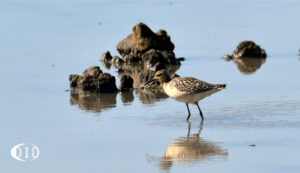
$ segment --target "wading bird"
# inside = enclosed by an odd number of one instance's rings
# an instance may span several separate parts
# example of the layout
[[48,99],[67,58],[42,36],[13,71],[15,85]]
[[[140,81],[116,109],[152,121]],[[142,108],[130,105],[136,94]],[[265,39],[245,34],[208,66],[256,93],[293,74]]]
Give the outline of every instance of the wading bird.
[[198,107],[202,120],[204,120],[203,114],[197,102],[225,88],[227,84],[212,84],[190,77],[178,77],[171,80],[166,70],[160,70],[155,73],[153,80],[158,80],[162,85],[164,92],[170,97],[178,101],[186,103],[186,104],[188,111],[188,115],[187,120],[189,120],[191,114],[189,108],[188,104],[194,104]]

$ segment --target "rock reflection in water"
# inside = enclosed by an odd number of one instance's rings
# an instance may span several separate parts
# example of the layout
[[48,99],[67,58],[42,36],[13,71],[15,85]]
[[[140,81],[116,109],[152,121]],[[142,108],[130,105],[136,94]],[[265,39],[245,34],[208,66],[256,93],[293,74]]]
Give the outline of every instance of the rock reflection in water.
[[180,137],[172,141],[172,142],[167,148],[165,152],[165,154],[160,160],[159,165],[160,169],[165,171],[169,171],[173,164],[186,165],[196,164],[204,161],[218,159],[226,159],[228,155],[227,151],[216,145],[216,143],[204,139],[200,137],[200,133],[202,128],[202,124],[200,125],[200,129],[198,133],[190,135],[190,128],[191,126],[189,122],[188,124],[188,133],[186,137]]
[[134,98],[134,96],[132,92],[121,92],[120,95],[121,95],[121,99],[122,101],[125,105],[130,103],[133,102]]
[[[266,59],[267,58],[255,57],[241,57],[237,58],[233,58],[232,60],[237,66],[240,72],[244,74],[251,74],[255,72],[265,63]],[[230,59],[225,60],[228,61],[230,61]]]
[[160,100],[168,98],[168,96],[161,90],[137,90],[137,95],[138,93],[140,97],[139,98],[143,104],[152,104],[157,101]]
[[116,107],[116,99],[117,93],[99,93],[83,92],[79,92],[71,91],[70,94],[70,104],[73,105],[78,105],[79,108],[83,110],[89,111],[97,113],[104,109],[110,109]]

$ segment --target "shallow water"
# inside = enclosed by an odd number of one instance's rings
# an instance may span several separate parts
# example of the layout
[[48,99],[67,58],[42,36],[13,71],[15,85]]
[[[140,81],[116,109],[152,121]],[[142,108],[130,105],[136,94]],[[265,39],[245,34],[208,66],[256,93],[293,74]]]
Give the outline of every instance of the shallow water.
[[[300,97],[299,86],[300,62],[298,52],[300,44],[298,13],[300,9],[300,2],[186,2],[179,1],[131,2],[52,2],[2,2],[0,6],[1,25],[0,32],[0,55],[1,59],[0,70],[2,77],[0,99],[1,116],[0,127],[1,145],[0,150],[1,172],[165,172],[300,172],[300,165],[298,159],[300,152]],[[197,107],[190,106],[192,114],[189,125],[185,120],[187,113],[185,105],[169,98],[162,94],[147,94],[136,91],[132,94],[106,94],[72,95],[69,91],[68,75],[72,73],[80,74],[90,65],[100,65],[101,69],[116,75],[113,68],[107,70],[99,62],[99,55],[108,49],[116,55],[115,45],[131,32],[132,26],[142,21],[155,30],[162,28],[167,30],[176,46],[175,50],[176,56],[187,58],[176,73],[182,76],[192,76],[211,83],[227,83],[226,89],[201,101],[200,105],[205,117],[205,122],[201,125]],[[268,57],[264,62],[244,63],[222,61],[221,56],[232,52],[240,41],[246,39],[253,40],[267,51]],[[36,144],[40,149],[40,157],[32,162],[20,162],[12,158],[9,153],[13,146],[23,142]]]

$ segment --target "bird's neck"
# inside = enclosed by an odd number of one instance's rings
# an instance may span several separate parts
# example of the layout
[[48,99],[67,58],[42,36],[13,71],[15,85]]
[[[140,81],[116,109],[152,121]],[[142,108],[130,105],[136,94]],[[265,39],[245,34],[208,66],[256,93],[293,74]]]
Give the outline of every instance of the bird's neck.
[[162,83],[167,83],[172,80],[171,79],[169,76],[165,76],[162,81]]
[[165,83],[162,83],[163,90],[165,90],[166,86],[167,88],[168,82],[163,82]]

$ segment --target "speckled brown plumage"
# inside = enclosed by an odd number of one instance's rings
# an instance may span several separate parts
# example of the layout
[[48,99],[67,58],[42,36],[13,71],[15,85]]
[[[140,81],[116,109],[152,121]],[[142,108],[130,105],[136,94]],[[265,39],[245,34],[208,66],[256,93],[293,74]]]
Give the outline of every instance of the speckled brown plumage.
[[169,85],[172,87],[176,87],[180,92],[184,92],[188,94],[189,93],[195,93],[204,92],[209,90],[218,88],[219,85],[210,84],[192,77],[178,77],[171,81],[170,81]]

